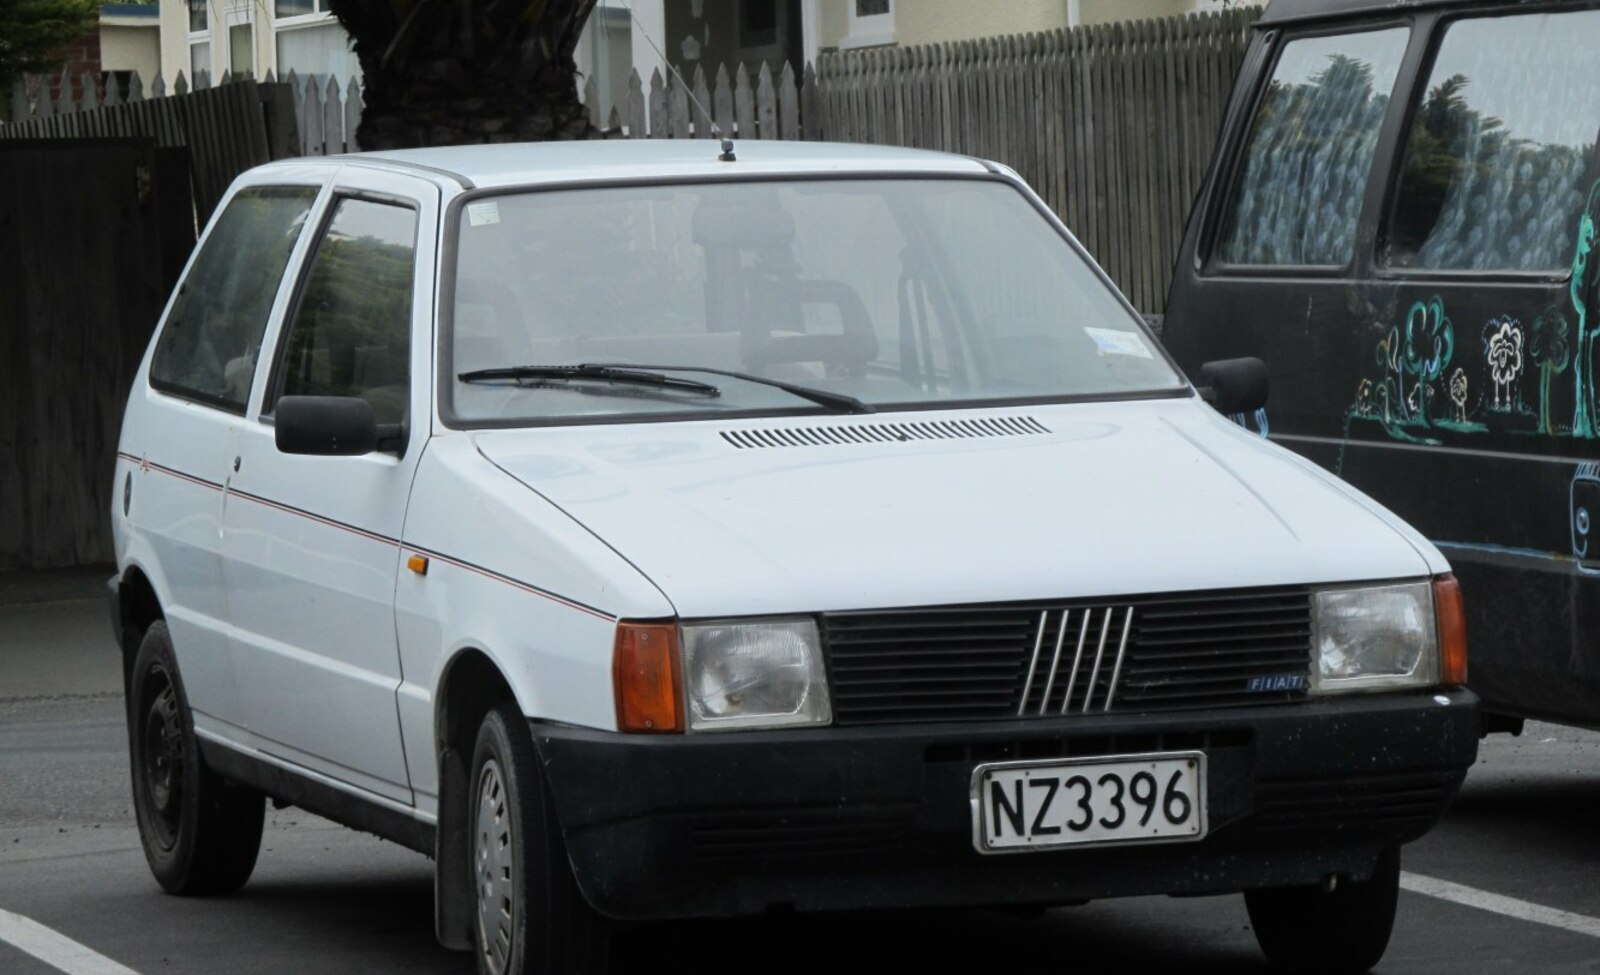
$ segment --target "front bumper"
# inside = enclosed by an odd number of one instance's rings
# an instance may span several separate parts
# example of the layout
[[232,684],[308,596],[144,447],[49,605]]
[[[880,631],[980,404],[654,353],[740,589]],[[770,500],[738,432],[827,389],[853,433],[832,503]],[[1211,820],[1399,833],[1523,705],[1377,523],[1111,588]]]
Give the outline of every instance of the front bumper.
[[[1360,695],[1273,707],[1169,713],[674,736],[638,736],[532,724],[579,885],[595,908],[612,917],[636,919],[751,914],[778,907],[814,910],[994,904],[1045,904],[1144,894],[1202,894],[1313,883],[1333,872],[1364,879],[1381,849],[1419,838],[1443,815],[1475,757],[1479,732],[1478,700],[1465,689],[1436,694]],[[1012,856],[981,856],[973,847],[969,791],[974,766],[995,761],[1198,749],[1207,753],[1209,835],[1197,843],[1057,850]]]

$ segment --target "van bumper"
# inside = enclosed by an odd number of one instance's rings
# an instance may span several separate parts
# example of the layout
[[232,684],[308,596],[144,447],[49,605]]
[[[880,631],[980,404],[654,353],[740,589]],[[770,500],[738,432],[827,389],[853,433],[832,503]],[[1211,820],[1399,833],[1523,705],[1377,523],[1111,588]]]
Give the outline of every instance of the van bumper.
[[[818,910],[1055,903],[1158,893],[1192,895],[1315,883],[1335,873],[1357,881],[1369,876],[1379,851],[1421,837],[1448,808],[1476,754],[1480,724],[1476,697],[1463,689],[1419,694],[1363,695],[1249,709],[719,734],[643,736],[532,724],[578,883],[594,908],[611,917],[637,919],[743,915],[775,909]],[[970,796],[973,768],[992,761],[1196,750],[1206,753],[1209,834],[1191,843],[1056,850],[1006,856],[982,855],[973,847]]]

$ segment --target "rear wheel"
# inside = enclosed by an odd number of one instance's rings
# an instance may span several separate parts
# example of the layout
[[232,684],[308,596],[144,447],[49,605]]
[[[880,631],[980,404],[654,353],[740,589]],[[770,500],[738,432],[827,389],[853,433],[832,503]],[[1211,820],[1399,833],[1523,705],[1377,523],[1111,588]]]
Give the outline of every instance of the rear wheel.
[[165,621],[155,621],[144,634],[129,677],[127,702],[133,799],[142,845],[153,874],[164,889],[175,894],[227,893],[245,884],[253,870],[261,841],[264,816],[264,797],[255,791],[232,787],[204,766],[194,734],[192,717],[176,665],[171,641]]
[[484,975],[580,975],[606,971],[609,942],[609,923],[589,906],[576,884],[525,719],[514,706],[503,705],[489,712],[481,725],[474,751],[467,821],[471,827],[470,864],[476,896],[474,934],[478,971]]
[[1330,892],[1319,886],[1247,891],[1244,897],[1259,946],[1270,961],[1284,970],[1311,975],[1353,975],[1366,972],[1381,959],[1390,937],[1396,913],[1400,864],[1398,847],[1381,852],[1371,878],[1361,882],[1342,882]]

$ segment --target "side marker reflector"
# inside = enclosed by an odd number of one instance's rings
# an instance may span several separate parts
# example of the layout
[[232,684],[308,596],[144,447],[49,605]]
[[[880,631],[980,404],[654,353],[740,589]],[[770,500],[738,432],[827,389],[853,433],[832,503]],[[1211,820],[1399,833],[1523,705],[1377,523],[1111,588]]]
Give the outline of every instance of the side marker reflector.
[[408,558],[407,563],[408,568],[415,573],[421,575],[426,575],[428,570],[429,561],[425,556],[414,554]]

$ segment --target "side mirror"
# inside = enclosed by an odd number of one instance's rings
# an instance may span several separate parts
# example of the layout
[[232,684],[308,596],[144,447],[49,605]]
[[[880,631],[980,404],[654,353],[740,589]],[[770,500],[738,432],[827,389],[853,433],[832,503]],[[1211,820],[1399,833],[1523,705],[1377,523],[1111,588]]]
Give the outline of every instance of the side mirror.
[[275,440],[278,450],[284,453],[323,456],[357,456],[373,452],[379,446],[379,431],[371,404],[363,399],[354,397],[284,396],[278,400],[275,409]]
[[1268,378],[1265,364],[1260,358],[1249,357],[1208,362],[1201,366],[1199,389],[1201,397],[1223,415],[1250,413],[1265,407],[1268,399]]

